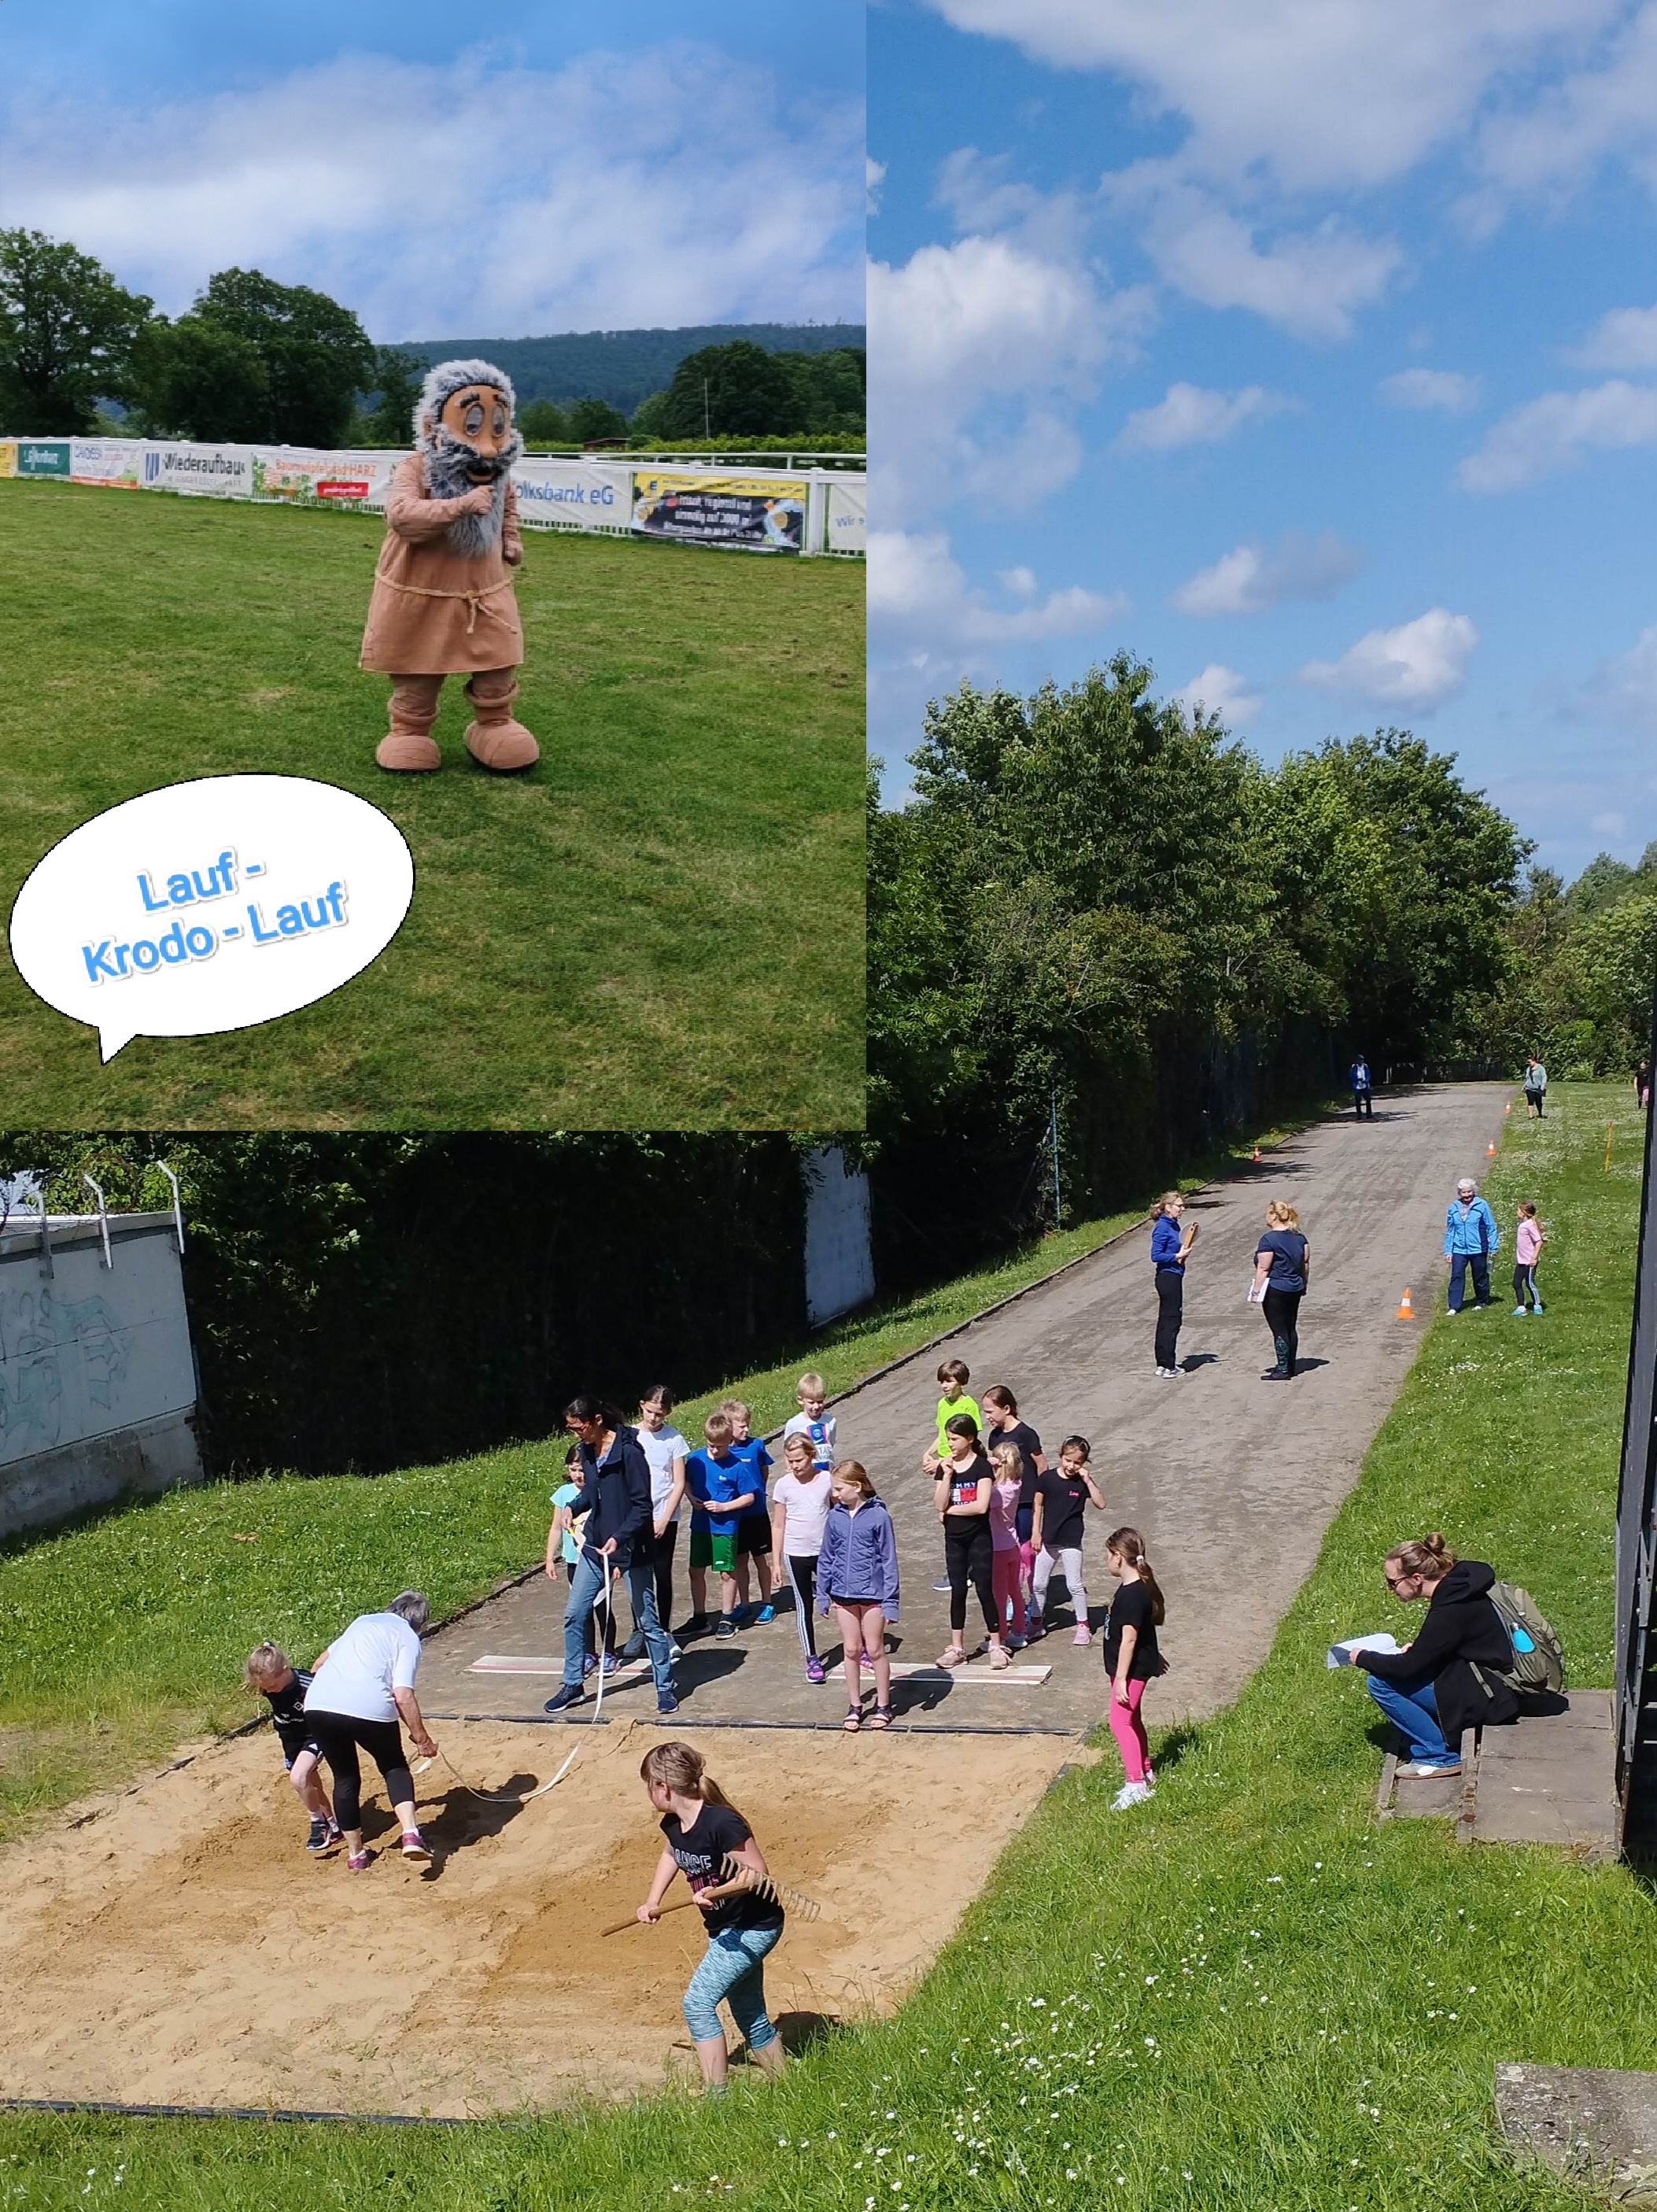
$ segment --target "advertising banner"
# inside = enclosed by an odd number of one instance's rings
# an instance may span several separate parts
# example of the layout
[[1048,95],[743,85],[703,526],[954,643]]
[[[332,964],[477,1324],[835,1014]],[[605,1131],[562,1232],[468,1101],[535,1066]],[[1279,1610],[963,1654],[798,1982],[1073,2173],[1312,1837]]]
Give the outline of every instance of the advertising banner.
[[828,551],[831,553],[866,556],[867,478],[835,477],[828,482]]
[[17,441],[16,472],[21,476],[68,478],[70,473],[70,441],[36,441],[25,439]]
[[355,453],[254,448],[252,454],[252,498],[306,506],[359,506],[382,500],[396,466],[404,456],[396,452]]
[[17,473],[17,442],[14,440],[0,440],[0,478],[15,477]]
[[93,439],[72,441],[70,475],[74,482],[133,489],[140,479],[144,447],[140,441]]
[[249,448],[194,444],[147,445],[143,454],[143,487],[189,494],[236,498],[251,498],[252,483],[252,452]]
[[630,527],[633,480],[629,465],[549,456],[525,456],[514,466],[512,478],[517,490],[520,525],[540,526],[626,531]]
[[633,527],[640,533],[698,543],[744,546],[756,550],[800,552],[803,544],[807,493],[806,480],[756,475],[720,475],[701,471],[650,471],[634,472]]

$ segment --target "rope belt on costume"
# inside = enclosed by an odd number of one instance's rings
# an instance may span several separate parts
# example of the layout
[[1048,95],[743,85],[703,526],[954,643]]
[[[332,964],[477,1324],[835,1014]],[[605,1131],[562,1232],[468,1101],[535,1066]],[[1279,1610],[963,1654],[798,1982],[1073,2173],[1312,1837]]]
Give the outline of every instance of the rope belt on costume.
[[466,601],[469,610],[465,635],[472,635],[480,610],[486,615],[503,623],[507,623],[509,617],[484,603],[501,592],[512,590],[512,580],[508,576],[492,586],[460,591],[418,586],[396,580],[380,569],[376,572],[376,581],[393,589],[413,595]]

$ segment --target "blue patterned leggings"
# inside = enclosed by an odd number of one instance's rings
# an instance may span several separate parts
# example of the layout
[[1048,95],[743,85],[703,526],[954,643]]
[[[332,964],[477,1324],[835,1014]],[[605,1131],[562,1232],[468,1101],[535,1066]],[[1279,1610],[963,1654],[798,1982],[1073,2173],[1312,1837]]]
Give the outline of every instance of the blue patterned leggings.
[[728,2003],[734,2024],[751,2051],[761,2050],[776,2039],[778,2032],[766,2012],[763,1983],[763,1960],[780,1937],[781,1927],[727,1929],[710,1936],[707,1950],[687,1989],[682,2008],[693,2039],[699,2043],[723,2036],[716,2008],[722,1998]]

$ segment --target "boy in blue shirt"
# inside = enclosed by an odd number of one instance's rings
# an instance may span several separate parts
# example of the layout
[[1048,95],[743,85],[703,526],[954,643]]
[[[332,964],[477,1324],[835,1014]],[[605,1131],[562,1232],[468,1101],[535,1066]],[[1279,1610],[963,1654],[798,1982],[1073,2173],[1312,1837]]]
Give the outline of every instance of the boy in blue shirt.
[[720,1578],[721,1612],[714,1633],[724,1638],[736,1633],[737,1530],[741,1516],[755,1505],[749,1468],[732,1449],[732,1425],[729,1415],[721,1411],[708,1414],[704,1423],[704,1446],[686,1456],[686,1484],[693,1500],[689,1573],[696,1628],[707,1620],[707,1573],[710,1565]]
[[744,1463],[753,1488],[753,1504],[741,1515],[737,1534],[737,1606],[745,1611],[748,1603],[750,1560],[756,1563],[759,1577],[761,1603],[755,1618],[761,1625],[775,1620],[775,1607],[771,1593],[774,1581],[766,1480],[773,1462],[762,1439],[750,1435],[751,1410],[743,1402],[732,1399],[723,1401],[719,1409],[731,1423],[731,1449]]

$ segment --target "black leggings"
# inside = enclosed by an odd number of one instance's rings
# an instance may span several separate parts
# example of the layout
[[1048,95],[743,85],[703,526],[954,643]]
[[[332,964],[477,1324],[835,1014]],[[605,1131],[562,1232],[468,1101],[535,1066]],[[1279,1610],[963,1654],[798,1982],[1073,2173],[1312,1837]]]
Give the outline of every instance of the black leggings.
[[373,1722],[354,1717],[307,1711],[307,1720],[332,1775],[335,1820],[342,1829],[350,1832],[361,1827],[361,1775],[358,1747],[370,1753],[383,1778],[387,1798],[391,1806],[413,1802],[414,1788],[398,1722]]
[[1292,1375],[1298,1353],[1297,1317],[1303,1292],[1266,1288],[1263,1301],[1266,1320],[1272,1334],[1278,1366]]
[[1177,1364],[1177,1340],[1182,1322],[1183,1274],[1173,1269],[1158,1269],[1154,1277],[1159,1304],[1155,1343],[1156,1364],[1160,1370],[1171,1370]]
[[1535,1277],[1535,1264],[1515,1264],[1513,1272],[1513,1286],[1517,1307],[1540,1304]]
[[807,1659],[817,1656],[814,1632],[814,1622],[816,1556],[799,1556],[786,1554],[786,1565],[793,1591],[797,1627],[803,1650]]
[[992,1584],[992,1539],[987,1516],[947,1517],[944,1522],[946,1569],[950,1586],[950,1628],[957,1633],[964,1630],[967,1614],[967,1594],[969,1583],[976,1589],[987,1631],[993,1636],[1000,1632],[1001,1619],[994,1601]]
[[[662,1536],[656,1537],[652,1527],[640,1541],[640,1558],[647,1558],[652,1566],[657,1616],[664,1632],[671,1635],[675,1554],[678,1524],[677,1520],[670,1521]],[[635,1620],[634,1626],[635,1636],[642,1632],[641,1625]]]

